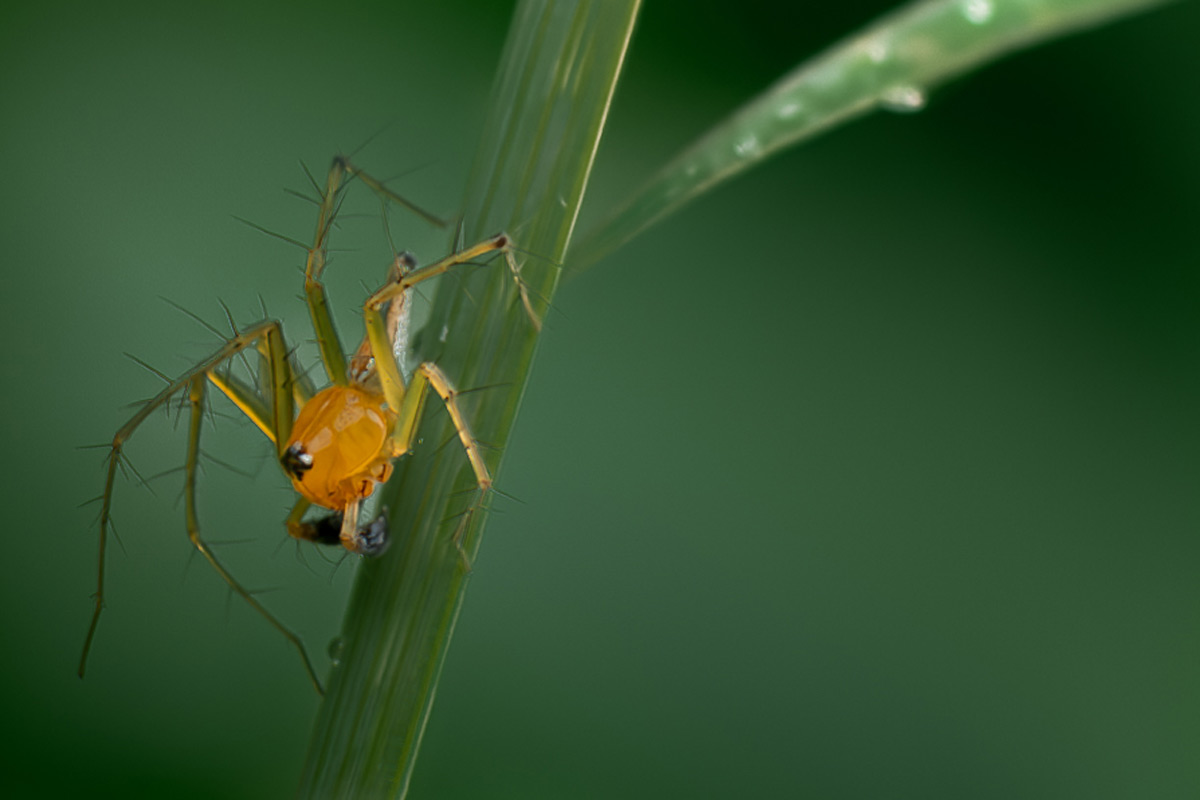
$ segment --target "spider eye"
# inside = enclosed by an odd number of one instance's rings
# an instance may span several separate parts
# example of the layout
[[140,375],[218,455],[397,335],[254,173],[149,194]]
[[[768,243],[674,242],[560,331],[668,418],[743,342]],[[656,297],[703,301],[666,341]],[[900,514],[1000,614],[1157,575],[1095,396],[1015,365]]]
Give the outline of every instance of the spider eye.
[[283,468],[292,477],[299,478],[313,467],[313,455],[307,452],[303,445],[297,442],[288,447],[284,454],[282,461]]

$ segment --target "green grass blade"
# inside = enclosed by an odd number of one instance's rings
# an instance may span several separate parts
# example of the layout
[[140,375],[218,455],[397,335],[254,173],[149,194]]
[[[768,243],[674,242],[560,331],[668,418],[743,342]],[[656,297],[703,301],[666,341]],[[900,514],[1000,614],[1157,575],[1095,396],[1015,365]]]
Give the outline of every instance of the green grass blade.
[[[472,507],[474,478],[447,417],[430,399],[414,455],[402,460],[384,492],[394,543],[385,557],[361,564],[343,631],[344,647],[317,720],[300,790],[300,797],[399,797],[405,794],[469,573],[454,537],[461,536],[462,551],[475,559],[487,510],[462,513]],[[523,0],[518,7],[506,46],[466,197],[464,238],[469,244],[503,228],[521,248],[522,274],[542,314],[554,291],[565,253],[639,5],[638,0],[556,3],[549,0]],[[416,345],[420,358],[435,361],[463,388],[489,387],[462,397],[476,437],[496,447],[487,454],[494,474],[516,415],[538,337],[522,306],[512,277],[501,262],[458,279],[446,275],[434,300],[431,320]]]
[[903,7],[802,65],[717,125],[664,167],[611,216],[579,242],[569,269],[578,272],[696,197],[784,148],[879,107],[908,112],[921,108],[929,89],[1017,49],[1165,2],[1161,0],[926,0]]

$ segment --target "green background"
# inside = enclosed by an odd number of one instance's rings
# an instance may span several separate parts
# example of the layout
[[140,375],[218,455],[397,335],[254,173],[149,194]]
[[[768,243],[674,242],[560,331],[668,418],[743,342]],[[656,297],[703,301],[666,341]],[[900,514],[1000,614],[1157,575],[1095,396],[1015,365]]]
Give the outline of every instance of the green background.
[[[1198,449],[1200,108],[1194,100],[1196,4],[1181,4],[1014,57],[942,90],[919,115],[876,115],[784,155],[697,202],[561,289],[501,477],[499,498],[451,649],[413,784],[413,797],[1195,797],[1200,788],[1200,635]],[[5,413],[0,418],[8,555],[0,591],[5,645],[0,787],[6,797],[289,797],[317,701],[292,650],[188,552],[177,475],[117,488],[108,602],[85,682],[74,675],[95,581],[95,497],[102,485],[102,452],[74,448],[107,440],[158,380],[120,355],[126,351],[172,374],[214,348],[214,338],[159,296],[220,324],[220,297],[243,323],[259,317],[259,297],[299,343],[311,336],[299,297],[301,253],[233,221],[235,214],[303,240],[312,234],[313,209],[280,190],[306,188],[299,159],[322,173],[330,156],[379,134],[357,157],[408,196],[445,213],[455,210],[508,18],[503,3],[212,5],[201,8],[68,4],[0,11],[0,225]],[[786,69],[889,8],[888,4],[648,3],[636,34],[580,227],[585,228],[664,159]],[[318,652],[335,636],[354,562],[280,541],[291,494],[255,430],[221,407],[205,449],[246,476],[209,464],[200,489],[202,523],[234,570]],[[328,284],[347,341],[358,335],[355,306],[382,274],[388,254],[369,200],[344,222]],[[165,413],[139,431],[127,452],[145,476],[182,464],[184,431]],[[427,260],[445,249],[443,236],[397,217],[402,243]]]

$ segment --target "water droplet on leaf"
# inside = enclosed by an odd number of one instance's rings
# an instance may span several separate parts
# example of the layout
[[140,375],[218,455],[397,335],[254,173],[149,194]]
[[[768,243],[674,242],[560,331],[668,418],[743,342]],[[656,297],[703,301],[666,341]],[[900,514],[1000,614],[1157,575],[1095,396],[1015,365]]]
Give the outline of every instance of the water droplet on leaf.
[[917,87],[905,85],[894,87],[885,91],[880,98],[882,107],[890,111],[902,113],[909,113],[921,110],[926,102],[925,94]]
[[329,643],[327,650],[328,655],[334,667],[340,666],[345,647],[345,640],[339,636],[332,639]]
[[977,24],[981,24],[987,22],[992,16],[994,12],[994,6],[992,0],[964,0],[962,8],[964,15],[968,21]]
[[780,107],[777,112],[778,116],[783,119],[789,119],[795,117],[800,113],[802,106],[796,102],[788,102]]
[[757,155],[761,150],[761,143],[755,135],[749,134],[735,145],[735,150],[738,155],[745,157]]

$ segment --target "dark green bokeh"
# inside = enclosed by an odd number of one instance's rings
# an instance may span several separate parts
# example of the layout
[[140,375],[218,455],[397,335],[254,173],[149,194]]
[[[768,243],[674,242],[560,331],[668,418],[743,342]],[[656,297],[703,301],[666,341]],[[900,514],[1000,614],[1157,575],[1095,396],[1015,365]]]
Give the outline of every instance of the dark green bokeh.
[[[947,88],[918,116],[875,116],[790,153],[704,199],[562,289],[500,482],[523,503],[500,500],[468,594],[414,781],[413,796],[1193,797],[1200,782],[1198,529],[1199,253],[1191,230],[1200,205],[1200,115],[1191,99],[1194,4],[1182,4],[1021,55]],[[2,304],[8,398],[2,428],[12,561],[4,584],[6,720],[0,783],[7,796],[289,797],[316,702],[292,651],[197,561],[189,564],[176,478],[118,489],[109,601],[86,682],[73,676],[94,582],[95,507],[74,507],[99,491],[101,453],[72,448],[105,440],[157,381],[119,354],[126,350],[171,373],[212,347],[206,332],[155,297],[163,295],[217,322],[221,297],[247,322],[263,299],[298,341],[306,338],[295,252],[230,220],[233,213],[302,239],[311,234],[312,210],[279,190],[304,187],[297,158],[322,171],[329,156],[390,125],[359,159],[387,176],[418,168],[397,187],[438,211],[454,209],[506,24],[508,9],[468,3],[346,8],[217,6],[186,14],[149,5],[4,12],[0,19],[0,150],[6,181],[0,232],[8,264]],[[807,11],[786,5],[648,4],[613,112],[584,226],[672,152],[782,71],[890,6],[876,2]],[[209,466],[201,492],[202,519],[238,572],[318,650],[335,634],[352,567],[278,545],[289,494],[252,429],[221,416],[206,448],[254,477]],[[348,340],[358,332],[353,309],[387,257],[369,202],[346,225],[329,286]],[[164,416],[137,434],[129,454],[146,475],[181,463],[183,436]],[[442,240],[414,222],[400,232],[421,257],[436,256]]]

